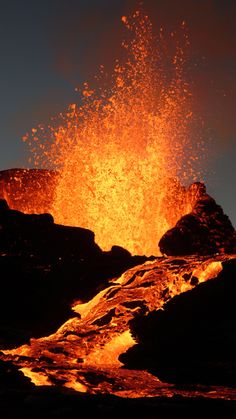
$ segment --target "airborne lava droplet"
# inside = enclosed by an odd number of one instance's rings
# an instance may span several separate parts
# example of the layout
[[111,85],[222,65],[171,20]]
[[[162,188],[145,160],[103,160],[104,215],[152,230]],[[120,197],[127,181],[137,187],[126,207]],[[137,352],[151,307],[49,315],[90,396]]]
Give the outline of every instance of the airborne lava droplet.
[[[187,200],[184,188],[176,180],[180,174],[182,183],[196,179],[197,175],[193,168],[195,158],[194,147],[191,143],[189,128],[192,120],[191,95],[189,87],[183,76],[185,61],[184,48],[189,43],[183,24],[180,30],[183,41],[183,49],[175,38],[170,36],[168,42],[172,42],[172,55],[168,54],[168,48],[161,29],[159,35],[155,35],[149,18],[141,12],[135,12],[130,19],[124,15],[121,19],[128,33],[128,40],[122,43],[126,57],[125,63],[116,62],[112,79],[114,84],[105,86],[104,80],[96,93],[87,83],[82,84],[82,105],[78,106],[73,105],[43,133],[42,127],[37,132],[37,140],[31,137],[31,148],[35,156],[35,164],[60,170],[51,211],[57,223],[88,228],[94,231],[98,245],[104,250],[108,250],[115,244],[124,247],[134,254],[154,255],[158,253],[157,244],[162,235],[183,215],[190,211],[193,203]],[[102,68],[99,80],[105,78]]]

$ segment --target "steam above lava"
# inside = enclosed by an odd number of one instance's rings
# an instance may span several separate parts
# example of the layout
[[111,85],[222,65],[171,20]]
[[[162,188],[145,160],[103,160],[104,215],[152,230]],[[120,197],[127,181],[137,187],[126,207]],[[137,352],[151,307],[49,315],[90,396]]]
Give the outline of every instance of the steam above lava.
[[162,28],[157,36],[149,19],[144,13],[136,11],[130,18],[123,16],[121,20],[127,29],[127,40],[123,42],[122,47],[126,57],[123,63],[117,60],[112,77],[112,86],[106,82],[105,68],[101,66],[97,81],[99,85],[96,91],[85,82],[81,90],[82,98],[82,105],[71,104],[65,113],[54,119],[52,125],[46,129],[42,126],[33,129],[31,135],[24,138],[30,145],[35,167],[59,169],[51,211],[57,223],[88,228],[95,232],[97,243],[106,251],[116,244],[124,247],[134,254],[156,254],[158,240],[183,215],[191,211],[195,197],[190,198],[177,179],[181,175],[181,184],[197,179],[199,174],[194,172],[194,162],[197,158],[190,137],[190,128],[192,117],[190,88],[184,77],[185,56],[184,49],[189,43],[184,22],[180,29],[182,41],[181,47],[174,34],[169,36],[172,47],[171,57]]

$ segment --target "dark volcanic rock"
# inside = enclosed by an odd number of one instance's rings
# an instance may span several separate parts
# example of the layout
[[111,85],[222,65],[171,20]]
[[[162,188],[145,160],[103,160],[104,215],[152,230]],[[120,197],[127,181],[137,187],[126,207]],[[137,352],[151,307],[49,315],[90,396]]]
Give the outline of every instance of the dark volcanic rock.
[[19,388],[27,390],[32,390],[33,386],[29,378],[26,378],[22,372],[17,369],[12,363],[0,360],[0,392],[5,391],[8,389],[15,389]]
[[236,233],[227,215],[225,215],[221,207],[217,204],[213,198],[206,194],[205,186],[201,183],[195,183],[190,186],[189,190],[189,194],[197,194],[198,198],[193,208],[192,212],[182,217],[173,228],[169,230],[164,234],[159,243],[159,247],[162,254],[177,256],[180,255],[189,255],[194,254],[205,255],[219,253],[236,253]]
[[1,418],[11,419],[21,418],[30,419],[34,418],[39,419],[43,418],[48,419],[68,419],[86,417],[94,417],[98,419],[119,419],[124,415],[132,419],[154,418],[163,419],[197,419],[201,418],[228,419],[235,419],[236,415],[236,403],[234,400],[210,399],[202,397],[184,397],[180,396],[168,397],[155,397],[139,398],[119,397],[108,394],[87,394],[76,392],[70,389],[62,388],[56,386],[52,387],[43,386],[35,388],[31,390],[19,386],[18,389],[6,390],[2,392],[0,400],[0,412]]
[[109,252],[102,252],[95,242],[93,232],[84,228],[70,227],[54,224],[51,214],[25,214],[16,210],[11,210],[5,200],[0,200],[0,263],[1,283],[0,306],[0,347],[11,347],[28,341],[30,337],[44,336],[55,331],[61,324],[74,315],[70,308],[71,304],[77,300],[86,301],[91,298],[99,291],[107,286],[109,280],[120,275],[129,268],[146,261],[146,257],[132,257],[128,251],[115,245]]
[[0,252],[22,255],[31,255],[43,257],[51,261],[54,258],[58,258],[67,254],[71,257],[72,255],[78,258],[82,258],[97,254],[101,251],[94,241],[94,233],[89,230],[77,227],[68,227],[54,224],[53,217],[49,214],[25,214],[19,211],[9,209],[5,200],[0,200]]
[[136,369],[146,369],[158,377],[163,381],[171,383],[195,383],[236,386],[236,329],[235,325],[236,311],[236,258],[223,263],[223,269],[215,280],[213,279],[199,285],[193,289],[177,296],[164,305],[164,310],[153,311],[145,317],[138,317],[130,322],[131,332],[139,343],[120,356],[120,361],[124,363],[126,367]]

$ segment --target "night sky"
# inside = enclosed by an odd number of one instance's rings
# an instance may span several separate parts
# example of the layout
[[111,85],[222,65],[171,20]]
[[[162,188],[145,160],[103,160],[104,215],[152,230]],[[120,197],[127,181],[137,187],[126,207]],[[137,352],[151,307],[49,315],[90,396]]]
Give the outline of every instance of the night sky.
[[[40,123],[46,123],[51,116],[67,108],[70,103],[75,103],[79,100],[74,88],[83,82],[91,79],[98,70],[99,64],[104,64],[108,71],[112,69],[115,58],[119,57],[120,45],[124,35],[124,28],[120,21],[122,15],[126,15],[137,9],[137,0],[0,0],[0,51],[1,55],[0,78],[0,99],[1,103],[0,124],[0,170],[16,167],[27,167],[27,148],[20,138],[27,132]],[[236,146],[236,0],[143,0],[143,7],[157,28],[161,26],[168,32],[175,31],[184,19],[187,24],[191,46],[188,58],[188,76],[193,85],[194,103],[194,112],[204,120],[206,144],[210,144],[211,150],[207,165],[206,183],[209,191],[222,207],[236,227],[236,175],[235,170]]]

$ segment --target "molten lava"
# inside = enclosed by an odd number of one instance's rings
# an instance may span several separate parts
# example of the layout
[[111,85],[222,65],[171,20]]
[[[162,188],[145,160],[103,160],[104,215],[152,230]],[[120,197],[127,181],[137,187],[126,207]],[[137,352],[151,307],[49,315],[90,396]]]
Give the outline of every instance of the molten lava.
[[[190,129],[192,116],[189,86],[183,77],[185,61],[184,53],[177,43],[172,57],[168,56],[162,29],[158,37],[154,35],[151,23],[143,13],[135,12],[131,18],[121,18],[131,36],[123,46],[127,54],[126,61],[122,64],[117,61],[114,71],[112,87],[104,87],[105,69],[101,68],[100,80],[101,84],[97,92],[86,83],[82,91],[83,101],[81,106],[74,105],[46,130],[42,125],[32,130],[32,135],[25,138],[29,143],[33,154],[35,167],[50,168],[58,172],[45,172],[46,180],[44,191],[49,199],[41,203],[41,185],[37,194],[31,199],[28,191],[7,188],[3,184],[2,194],[10,203],[12,207],[27,212],[52,212],[56,223],[84,227],[94,231],[97,242],[105,251],[115,244],[124,247],[134,254],[156,255],[159,239],[183,215],[191,211],[200,193],[197,183],[187,189],[177,181],[181,175],[181,184],[200,177],[195,168],[196,151],[190,140]],[[206,390],[193,391],[189,388],[183,389],[160,382],[158,378],[145,370],[136,371],[123,368],[120,356],[136,343],[131,333],[130,321],[137,316],[147,316],[150,312],[163,309],[166,302],[176,295],[191,289],[198,283],[214,279],[236,255],[222,254],[207,256],[160,257],[128,270],[119,277],[110,281],[110,285],[85,303],[75,303],[73,307],[75,315],[50,336],[30,339],[29,343],[13,349],[1,350],[0,359],[11,361],[36,385],[57,385],[74,389],[80,392],[113,394],[124,397],[171,396],[177,394],[206,396]],[[16,173],[8,182],[21,183],[21,178]],[[217,397],[221,393],[214,390],[208,392],[207,397]],[[231,391],[224,397],[235,398],[235,391]],[[188,39],[183,25],[184,40],[188,44]],[[219,229],[225,224],[216,223]],[[51,187],[45,187],[50,180]]]
[[[85,227],[95,232],[97,244],[104,250],[109,250],[113,244],[122,246],[134,254],[157,255],[157,244],[162,235],[183,215],[191,211],[194,201],[193,197],[189,200],[185,190],[176,179],[181,175],[181,184],[197,178],[193,166],[196,158],[193,146],[190,141],[190,125],[192,117],[190,89],[183,76],[185,61],[184,52],[172,33],[171,41],[175,48],[170,57],[162,28],[158,36],[154,34],[151,22],[147,16],[140,12],[135,12],[131,18],[122,17],[122,21],[128,31],[128,40],[122,44],[126,57],[123,63],[116,62],[112,79],[112,87],[107,83],[103,66],[97,81],[99,85],[97,92],[85,83],[82,90],[82,105],[71,105],[66,113],[60,115],[60,122],[54,120],[53,124],[46,130],[41,126],[32,130],[32,135],[24,138],[29,143],[34,156],[34,166],[56,168],[60,171],[50,211],[58,224]],[[184,44],[189,44],[184,22],[181,31]]]
[[57,173],[49,170],[25,169],[11,169],[0,172],[0,197],[6,200],[11,208],[17,210],[30,214],[31,213],[45,213],[50,212],[51,207],[54,195]]
[[15,349],[2,351],[1,359],[9,360],[16,364],[26,376],[30,377],[34,385],[59,385],[72,388],[81,392],[116,394],[125,397],[132,397],[151,396],[163,394],[171,396],[178,393],[178,389],[172,388],[145,371],[127,370],[120,368],[123,364],[118,360],[119,355],[135,344],[130,332],[129,321],[136,316],[145,315],[153,310],[157,310],[163,307],[164,303],[176,295],[193,288],[195,284],[213,279],[221,272],[223,263],[236,257],[232,255],[218,255],[210,257],[190,256],[181,259],[173,257],[157,259],[135,267],[127,271],[120,277],[112,282],[110,286],[100,292],[87,303],[74,305],[73,309],[77,315],[66,322],[53,335],[36,339],[32,338],[29,345],[24,345]]

